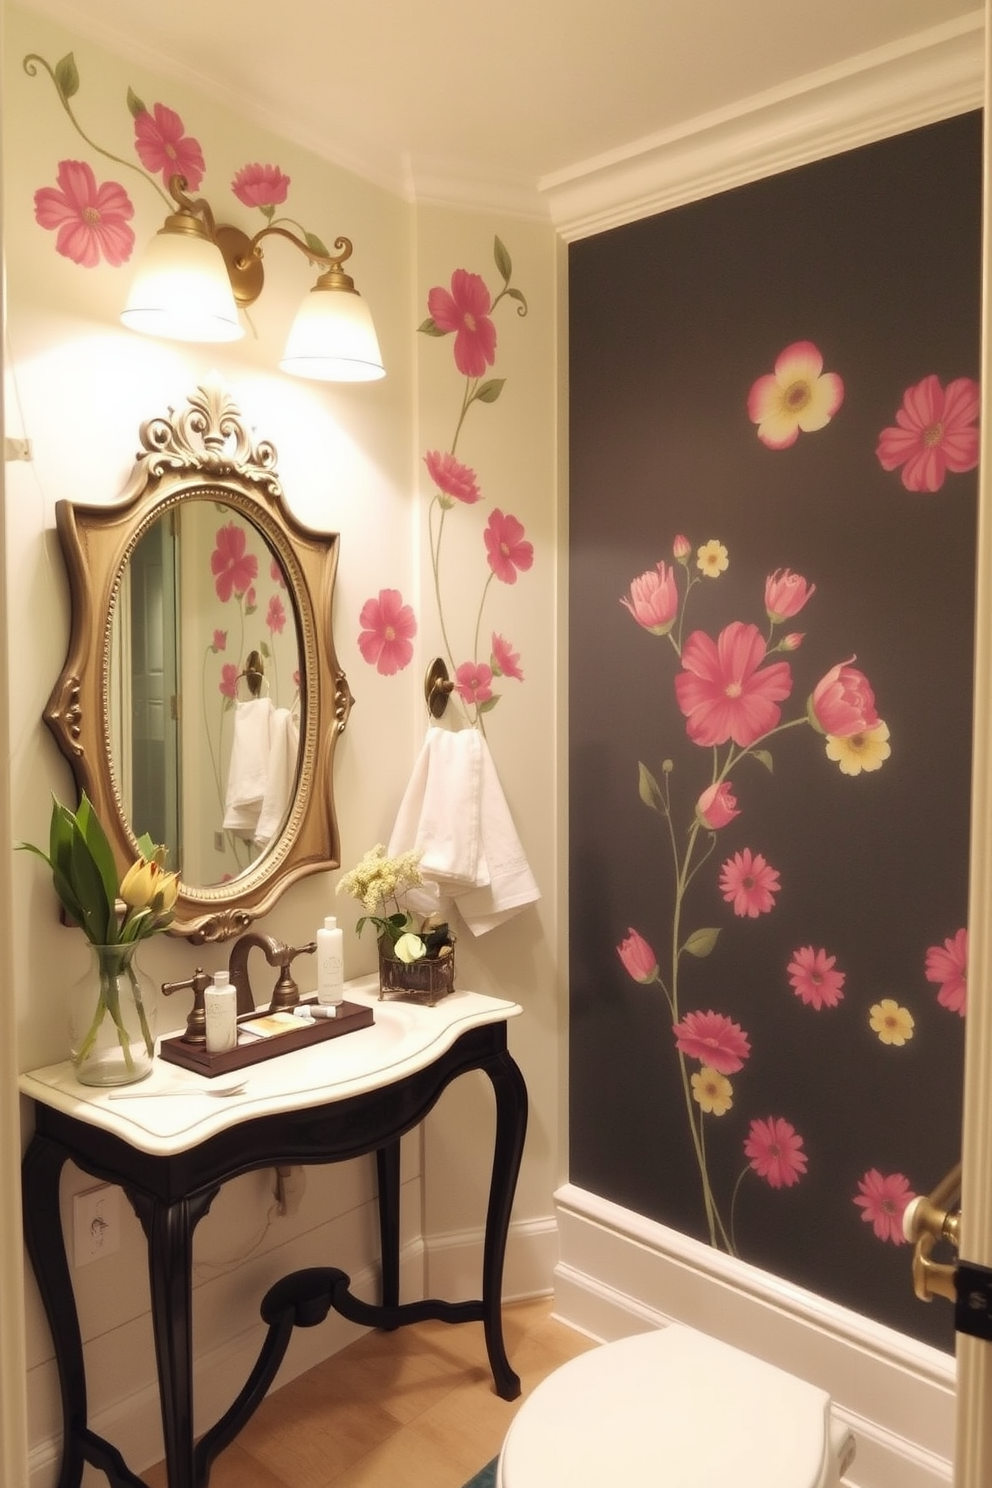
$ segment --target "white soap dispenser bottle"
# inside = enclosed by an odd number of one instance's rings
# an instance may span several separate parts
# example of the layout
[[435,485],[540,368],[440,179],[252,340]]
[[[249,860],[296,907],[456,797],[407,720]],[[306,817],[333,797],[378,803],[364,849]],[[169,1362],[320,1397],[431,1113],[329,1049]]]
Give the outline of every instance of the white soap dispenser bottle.
[[324,1006],[339,1006],[343,1000],[344,967],[343,962],[343,934],[334,917],[326,916],[322,930],[318,930],[316,937],[317,953],[317,1003]]
[[204,1003],[206,1048],[209,1053],[220,1053],[232,1050],[237,1046],[237,1028],[236,1013],[237,997],[236,990],[230,981],[227,969],[214,973],[212,985],[204,990]]

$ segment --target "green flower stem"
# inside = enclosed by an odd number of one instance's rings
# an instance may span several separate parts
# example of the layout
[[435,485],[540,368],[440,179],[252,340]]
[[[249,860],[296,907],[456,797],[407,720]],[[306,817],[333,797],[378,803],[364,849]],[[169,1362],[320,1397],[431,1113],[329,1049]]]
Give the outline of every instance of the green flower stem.
[[135,171],[144,180],[153,187],[173,213],[176,209],[175,203],[150,175],[141,167],[133,162],[119,157],[95,143],[86,133],[75,116],[51,65],[38,54],[29,54],[23,60],[24,71],[30,76],[36,76],[39,64],[50,77],[60,102],[74,128],[87,145],[101,156],[126,169]]
[[139,983],[131,959],[126,962],[126,969],[132,989],[146,1051],[151,1058],[154,1054],[154,1039],[148,1021]]
[[745,1167],[741,1172],[735,1183],[731,1201],[730,1215],[731,1237],[735,1248],[733,1252],[736,1255],[735,1221],[736,1205],[742,1183],[750,1168]]
[[[117,987],[117,975],[121,958],[120,953],[108,954],[110,948],[102,948],[97,953],[100,971],[100,994],[94,1015],[77,1057],[77,1064],[83,1064],[91,1052],[104,1019],[108,1012],[114,1023],[128,1073],[134,1072],[134,1063],[130,1048],[130,1040],[122,1018]],[[142,1020],[147,1041],[150,1036],[142,1008]],[[130,972],[130,958],[126,960]]]

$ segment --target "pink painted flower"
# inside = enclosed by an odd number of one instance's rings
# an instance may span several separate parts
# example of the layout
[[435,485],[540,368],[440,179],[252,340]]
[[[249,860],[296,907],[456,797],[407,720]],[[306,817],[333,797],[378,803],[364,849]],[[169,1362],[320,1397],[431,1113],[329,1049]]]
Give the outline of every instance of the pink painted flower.
[[237,697],[238,667],[233,663],[226,663],[222,666],[219,690],[223,696],[233,700]]
[[270,598],[267,611],[266,624],[271,634],[281,634],[285,627],[286,621],[286,611],[282,599],[276,594]]
[[[430,451],[423,458],[433,482],[443,496],[468,504],[474,504],[481,499],[475,472],[471,468],[459,461],[450,452]],[[451,501],[441,503],[450,507]]]
[[758,425],[757,436],[769,449],[780,450],[795,444],[799,431],[810,432],[824,428],[842,405],[845,385],[836,373],[823,373],[823,356],[812,342],[800,341],[787,346],[776,360],[774,373],[757,378],[750,390],[747,406],[749,418]]
[[520,655],[512,649],[511,644],[501,635],[494,632],[492,638],[491,666],[494,675],[507,677],[516,680],[523,681],[524,677],[520,665]]
[[901,1173],[884,1175],[874,1168],[868,1170],[858,1184],[859,1194],[852,1201],[862,1210],[861,1220],[872,1224],[876,1238],[897,1245],[906,1243],[902,1228],[903,1214],[909,1202],[914,1196],[907,1178]]
[[691,546],[687,537],[679,533],[675,538],[673,542],[673,556],[676,561],[686,566],[691,553]]
[[494,363],[496,347],[496,328],[489,314],[491,307],[490,293],[481,276],[458,268],[452,276],[450,293],[442,287],[431,288],[428,297],[428,311],[436,326],[444,333],[455,333],[454,358],[457,369],[468,377],[478,378]]
[[286,588],[286,580],[281,566],[277,560],[273,558],[270,563],[269,575],[272,581],[276,583],[282,588]]
[[256,590],[253,584],[244,592],[244,605],[246,615],[251,615],[257,607],[257,601]]
[[678,592],[674,571],[663,562],[659,562],[654,570],[648,570],[632,581],[629,598],[623,596],[620,601],[629,611],[640,626],[655,635],[665,635],[672,629],[678,610]]
[[412,608],[404,603],[400,592],[393,589],[381,589],[377,598],[369,598],[363,606],[360,615],[360,623],[363,628],[358,637],[358,645],[364,660],[371,665],[375,665],[380,675],[391,676],[407,666],[413,655],[412,637],[416,634],[417,626]]
[[797,650],[801,645],[805,637],[805,633],[801,632],[792,632],[781,638],[779,642],[779,649],[783,651],[790,652]]
[[278,166],[272,164],[250,163],[242,167],[236,174],[231,184],[232,193],[246,206],[263,209],[285,203],[291,179],[282,172]]
[[926,953],[926,980],[939,985],[937,997],[938,1003],[949,1010],[956,1012],[962,1017],[966,1016],[967,1005],[968,931],[962,927],[953,938],[946,938],[942,946],[931,946]]
[[816,1010],[837,1005],[844,995],[842,990],[847,974],[834,969],[836,957],[827,955],[824,949],[815,950],[811,945],[795,950],[788,966],[789,980],[796,995],[804,1004],[813,1006]]
[[237,598],[246,595],[246,603],[251,603],[253,599],[252,585],[258,573],[258,562],[255,556],[247,552],[247,538],[243,527],[233,521],[218,529],[215,539],[215,547],[211,554],[210,565],[215,581],[215,588],[218,598],[225,604],[234,594]]
[[517,571],[527,571],[532,567],[534,554],[533,545],[524,539],[524,528],[517,518],[509,514],[505,515],[498,507],[491,514],[484,535],[488,563],[493,573],[501,582],[512,584],[516,582]]
[[804,1143],[791,1124],[782,1118],[770,1117],[766,1120],[758,1119],[751,1121],[749,1134],[743,1147],[752,1169],[773,1188],[792,1187],[806,1173],[808,1161],[806,1154],[802,1150]]
[[745,749],[776,727],[781,715],[777,703],[789,696],[793,684],[789,664],[777,661],[760,670],[767,648],[756,626],[735,621],[721,631],[716,641],[701,630],[691,633],[682,652],[682,672],[675,677],[676,697],[687,722],[686,733],[696,743],[708,747],[732,740]]
[[840,738],[871,732],[880,722],[875,706],[874,693],[865,675],[847,662],[833,667],[817,684],[809,700],[807,712],[811,722],[825,734]]
[[721,870],[719,884],[725,902],[732,903],[735,915],[754,918],[773,909],[776,895],[780,888],[779,873],[769,866],[761,854],[752,854],[750,849],[746,848],[724,862]]
[[489,700],[493,697],[492,686],[493,674],[489,666],[483,663],[469,661],[462,664],[455,670],[455,690],[464,701],[470,704],[479,704]]
[[727,825],[740,814],[735,797],[732,793],[732,783],[729,780],[709,786],[700,796],[696,805],[696,813],[701,822],[712,830],[718,830]]
[[768,576],[766,580],[764,600],[766,611],[773,624],[779,624],[800,612],[815,592],[816,584],[808,584],[804,578],[788,569],[781,569]]
[[658,980],[658,965],[656,956],[651,947],[637,931],[629,927],[627,936],[616,949],[625,970],[638,983],[647,984]]
[[97,185],[93,169],[85,162],[64,160],[59,163],[57,174],[58,188],[44,186],[34,193],[35,219],[42,228],[57,231],[56,251],[82,267],[95,267],[103,257],[112,267],[119,267],[129,259],[134,245],[134,232],[128,224],[133,215],[133,206],[123,187],[114,181]]
[[739,1070],[751,1052],[749,1038],[739,1025],[726,1016],[710,1010],[706,1012],[691,1012],[686,1014],[681,1021],[673,1026],[678,1050],[687,1057],[700,1060],[703,1064],[723,1074],[730,1074]]
[[135,149],[144,168],[153,173],[160,172],[165,186],[176,173],[185,179],[187,190],[194,193],[199,187],[205,170],[204,158],[198,140],[184,134],[184,127],[179,114],[157,102],[151,114],[146,110],[135,116]]
[[226,630],[214,629],[211,650],[215,653],[223,652],[226,648],[227,634]]
[[952,380],[944,390],[936,376],[931,374],[906,391],[901,408],[896,412],[896,425],[882,429],[875,452],[883,468],[890,471],[902,466],[901,482],[908,491],[935,492],[941,488],[947,472],[960,473],[973,469],[979,460],[979,434],[975,424],[979,414],[980,387],[974,380],[964,377]]

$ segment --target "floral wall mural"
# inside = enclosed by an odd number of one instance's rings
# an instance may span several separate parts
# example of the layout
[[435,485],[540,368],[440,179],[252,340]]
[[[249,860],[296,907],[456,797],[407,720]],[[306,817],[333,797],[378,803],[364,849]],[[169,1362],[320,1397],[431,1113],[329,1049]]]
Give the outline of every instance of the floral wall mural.
[[[498,679],[524,681],[520,653],[503,633],[492,629],[487,636],[482,624],[492,581],[512,587],[533,566],[534,550],[519,519],[499,506],[490,510],[481,533],[480,560],[481,591],[473,622],[464,632],[455,630],[450,617],[453,590],[463,594],[468,577],[460,565],[446,569],[446,524],[460,507],[474,507],[486,500],[477,471],[459,458],[459,445],[470,410],[497,403],[507,379],[488,375],[496,363],[498,336],[494,314],[502,301],[515,304],[518,317],[527,315],[526,295],[512,283],[512,259],[498,236],[494,243],[494,262],[502,283],[494,297],[480,274],[459,267],[452,274],[449,288],[434,286],[427,296],[428,317],[417,327],[420,334],[439,339],[452,337],[451,352],[460,383],[453,430],[444,449],[428,449],[422,459],[433,488],[428,511],[428,535],[436,614],[446,662],[467,721],[485,730],[484,717],[499,703]],[[386,588],[367,600],[361,612],[358,643],[365,661],[390,677],[410,663],[417,624],[413,609],[396,589]]]
[[[957,1159],[967,975],[967,886],[974,546],[977,492],[981,141],[979,120],[969,115],[578,243],[570,249],[571,517],[571,1181],[909,1332],[951,1348],[952,1319],[914,1301],[901,1212]],[[909,185],[943,176],[921,219]],[[609,679],[593,703],[589,679]]]

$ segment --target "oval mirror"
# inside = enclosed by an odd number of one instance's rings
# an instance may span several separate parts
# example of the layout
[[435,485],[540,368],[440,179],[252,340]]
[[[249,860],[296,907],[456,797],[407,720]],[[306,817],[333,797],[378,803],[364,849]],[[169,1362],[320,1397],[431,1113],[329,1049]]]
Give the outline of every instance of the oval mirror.
[[137,839],[145,832],[169,848],[168,866],[179,869],[182,884],[172,931],[196,941],[228,939],[268,910],[288,884],[303,874],[339,865],[339,850],[332,787],[332,753],[353,701],[332,649],[331,615],[338,537],[304,528],[285,507],[273,446],[252,439],[228,393],[216,382],[198,389],[184,409],[141,426],[141,450],[122,498],[110,507],[59,501],[55,515],[72,591],[71,636],[66,662],[44,716],[108,831],[121,872],[137,857]]

